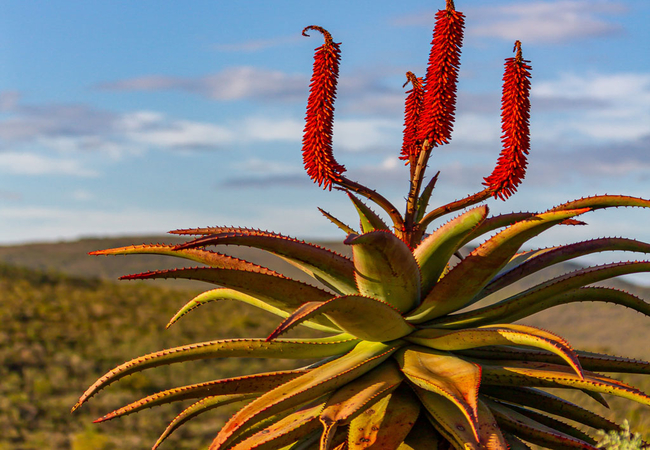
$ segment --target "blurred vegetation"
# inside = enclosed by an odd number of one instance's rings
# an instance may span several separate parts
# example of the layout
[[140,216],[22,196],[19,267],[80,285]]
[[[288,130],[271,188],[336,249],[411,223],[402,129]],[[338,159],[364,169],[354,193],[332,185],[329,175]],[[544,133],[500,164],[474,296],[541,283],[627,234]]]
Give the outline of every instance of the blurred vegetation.
[[[91,424],[93,420],[121,406],[162,389],[231,376],[295,367],[306,362],[241,359],[200,361],[161,367],[128,377],[112,385],[73,414],[69,411],[82,392],[101,375],[126,360],[165,348],[227,337],[264,337],[278,324],[277,317],[232,301],[206,305],[201,312],[190,313],[167,331],[164,326],[178,308],[208,285],[170,282],[113,282],[117,275],[174,266],[178,259],[150,256],[92,258],[85,255],[88,251],[150,240],[143,237],[69,243],[0,247],[0,290],[0,439],[0,450],[56,449],[67,450],[149,449],[167,425],[188,403],[163,406],[102,424]],[[577,348],[650,359],[650,319],[624,308],[595,304],[575,304],[552,309],[529,318],[524,322],[551,330],[565,337]],[[190,449],[203,448],[233,411],[235,406],[209,412],[177,430],[162,447],[171,449]],[[650,408],[608,395],[612,410],[607,410],[580,392],[573,392],[568,398],[620,422],[629,418],[632,429],[650,440]],[[257,251],[228,247],[230,252],[295,276],[295,269]],[[631,376],[622,379],[650,393],[650,377]],[[648,288],[623,286],[648,299]],[[301,330],[299,335],[314,336],[313,332]],[[553,390],[556,394],[566,396],[564,390]]]

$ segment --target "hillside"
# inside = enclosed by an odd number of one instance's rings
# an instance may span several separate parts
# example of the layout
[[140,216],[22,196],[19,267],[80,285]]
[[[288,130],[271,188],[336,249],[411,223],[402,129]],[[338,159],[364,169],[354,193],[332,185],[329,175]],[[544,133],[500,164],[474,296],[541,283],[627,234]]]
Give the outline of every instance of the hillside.
[[[90,257],[85,254],[92,250],[143,242],[172,241],[168,238],[141,238],[91,239],[68,243],[0,247],[0,370],[0,449],[71,449],[75,450],[148,449],[166,425],[180,411],[181,405],[167,406],[99,425],[92,425],[92,420],[120,406],[161,389],[243,373],[252,373],[270,369],[267,363],[257,360],[207,361],[159,368],[129,377],[111,386],[73,415],[68,412],[79,395],[100,375],[125,360],[164,348],[225,337],[264,336],[277,324],[277,318],[232,301],[205,306],[203,313],[192,313],[168,330],[163,327],[178,308],[204,287],[201,283],[147,282],[114,282],[118,275],[173,266],[178,260],[166,257],[144,256],[120,257]],[[574,347],[650,359],[650,319],[621,307],[591,304],[576,304],[556,308],[527,319],[526,323],[549,329],[567,338]],[[212,412],[180,429],[165,448],[185,449],[198,448],[209,440],[230,411],[224,409]],[[613,411],[599,410],[602,414],[630,418],[634,427],[650,429],[649,408],[611,397]],[[260,252],[232,247],[229,252],[295,275],[295,269],[276,258]],[[631,377],[631,382],[650,391],[650,380]],[[625,285],[630,290],[649,299],[648,289]],[[294,366],[295,362],[283,361],[277,368]],[[593,407],[594,401],[582,398],[586,405]]]

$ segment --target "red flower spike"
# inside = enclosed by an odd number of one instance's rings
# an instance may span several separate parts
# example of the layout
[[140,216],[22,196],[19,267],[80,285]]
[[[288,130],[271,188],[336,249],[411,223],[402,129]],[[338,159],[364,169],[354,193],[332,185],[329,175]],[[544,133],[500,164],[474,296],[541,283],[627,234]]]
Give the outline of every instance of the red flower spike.
[[463,13],[456,11],[452,0],[447,0],[446,9],[437,12],[424,89],[424,108],[419,127],[418,138],[422,141],[428,139],[432,146],[448,143],[451,139],[455,112],[457,83],[461,49],[463,37],[464,19]]
[[408,95],[405,101],[404,136],[400,159],[408,161],[411,165],[416,161],[421,149],[421,144],[418,140],[418,122],[422,113],[424,91],[423,86],[423,79],[417,77],[410,71],[406,73],[407,81],[403,87],[405,87],[410,82],[413,88],[406,92]]
[[340,174],[345,172],[345,167],[337,163],[333,155],[332,146],[332,138],[334,103],[339,70],[340,50],[339,43],[334,43],[331,34],[323,28],[318,26],[308,26],[301,33],[305,36],[309,36],[306,32],[313,29],[323,34],[325,42],[321,47],[317,48],[314,57],[313,73],[310,83],[310,92],[308,100],[302,150],[304,166],[310,178],[326,189],[331,189],[332,183],[341,179]]
[[530,135],[529,131],[530,103],[529,96],[531,84],[530,79],[531,66],[527,64],[531,61],[523,60],[520,41],[515,41],[516,57],[506,59],[503,79],[502,108],[502,138],[503,148],[500,154],[497,165],[491,175],[485,179],[483,184],[493,191],[493,196],[505,200],[516,191],[517,186],[524,180],[527,163],[527,158],[530,148]]

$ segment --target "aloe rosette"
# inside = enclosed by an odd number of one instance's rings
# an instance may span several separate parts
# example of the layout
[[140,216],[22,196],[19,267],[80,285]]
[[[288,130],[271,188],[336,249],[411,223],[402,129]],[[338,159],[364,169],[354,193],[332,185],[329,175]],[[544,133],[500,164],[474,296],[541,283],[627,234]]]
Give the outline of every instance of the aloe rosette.
[[[574,302],[610,302],[650,315],[650,304],[626,292],[592,284],[621,275],[650,271],[650,261],[629,261],[584,268],[553,278],[514,294],[508,288],[522,278],[546,268],[595,252],[617,250],[650,253],[650,244],[624,238],[600,238],[557,247],[522,251],[529,240],[553,227],[585,224],[577,218],[596,209],[616,207],[650,207],[650,199],[608,195],[581,198],[543,211],[492,215],[483,202],[493,196],[506,200],[523,180],[530,142],[528,128],[530,69],[517,40],[515,57],[506,59],[502,114],[503,150],[493,174],[485,178],[485,190],[426,212],[438,175],[423,183],[431,149],[450,142],[464,17],[449,0],[445,9],[438,12],[426,79],[407,74],[412,87],[406,102],[403,158],[410,166],[411,184],[404,215],[376,191],[343,177],[344,168],[333,157],[331,136],[340,48],[324,28],[308,26],[324,35],[325,43],[316,51],[303,148],[304,162],[309,175],[321,186],[345,190],[361,220],[356,229],[321,211],[346,234],[345,242],[351,249],[351,258],[314,244],[262,230],[230,227],[212,227],[172,231],[176,234],[196,237],[182,245],[137,245],[94,252],[99,255],[159,254],[189,259],[203,266],[150,272],[122,277],[126,279],[184,278],[212,283],[217,286],[184,304],[168,325],[206,303],[229,299],[247,303],[280,316],[279,325],[267,338],[218,340],[168,349],[128,361],[103,375],[80,398],[74,410],[106,386],[130,374],[158,366],[197,359],[242,357],[312,359],[316,362],[300,369],[228,378],[169,389],[138,400],[97,420],[104,421],[183,399],[193,402],[169,424],[154,448],[186,421],[224,404],[248,402],[218,431],[209,449],[526,449],[530,443],[553,449],[596,449],[595,430],[619,430],[619,426],[595,413],[547,392],[545,388],[576,389],[606,405],[604,394],[618,396],[650,406],[650,396],[604,373],[650,373],[649,362],[573,349],[565,339],[551,332],[516,322],[545,309]],[[313,284],[297,281],[267,268],[207,249],[225,245],[249,246],[281,257],[313,278]],[[280,337],[295,326],[320,330],[326,337],[306,339]],[[455,215],[428,235],[426,230],[432,221]],[[468,243],[483,239],[465,258],[459,253]],[[360,196],[376,204],[390,220],[374,212]]]

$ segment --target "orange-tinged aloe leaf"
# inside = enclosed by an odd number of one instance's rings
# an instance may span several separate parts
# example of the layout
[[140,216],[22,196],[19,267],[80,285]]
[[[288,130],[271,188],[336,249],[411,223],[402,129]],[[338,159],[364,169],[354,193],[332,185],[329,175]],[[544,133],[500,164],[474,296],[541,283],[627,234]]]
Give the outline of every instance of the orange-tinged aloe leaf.
[[650,262],[640,261],[608,264],[579,270],[556,278],[489,306],[431,321],[430,325],[440,328],[457,328],[469,326],[475,326],[497,322],[512,322],[555,306],[576,302],[606,302],[626,306],[650,317],[650,304],[639,298],[625,292],[610,288],[592,287],[581,287],[586,285],[628,273],[645,272],[650,270]]
[[629,385],[614,379],[585,371],[583,380],[563,366],[546,363],[520,362],[508,362],[508,367],[483,364],[483,385],[543,387],[567,387],[602,394],[611,394],[650,406],[650,396]]
[[419,265],[422,279],[422,292],[427,294],[439,279],[452,255],[459,249],[464,238],[484,220],[488,212],[488,207],[484,205],[468,211],[451,220],[432,233],[417,246],[413,252],[415,258]]
[[240,429],[230,437],[224,447],[229,448],[236,445],[262,430],[287,417],[307,405],[303,404],[300,404],[276,414],[272,415],[249,426]]
[[454,408],[461,412],[469,424],[476,439],[478,440],[478,429],[477,404],[478,392],[481,380],[481,371],[480,366],[456,357],[450,354],[436,351],[421,347],[408,347],[399,351],[396,356],[400,368],[411,383],[420,388],[433,392],[444,397],[451,402]]
[[414,425],[402,444],[396,450],[424,450],[439,449],[439,443],[442,439],[442,437],[431,424],[424,414],[420,414]]
[[389,231],[374,231],[360,235],[351,235],[343,242],[352,246],[355,269],[355,276],[358,288],[360,294],[382,300],[392,305],[403,313],[415,307],[419,301],[421,281],[419,268],[413,254],[406,244]]
[[[125,276],[119,278],[128,280],[141,279],[161,279],[178,278],[202,281],[238,290],[246,294],[257,298],[274,307],[290,312],[302,305],[311,301],[326,301],[332,296],[329,292],[307,284],[283,276],[229,269],[197,267],[189,268],[155,271]],[[327,326],[331,326],[331,322],[318,317],[317,321]]]
[[480,444],[487,450],[509,450],[509,446],[497,424],[496,420],[491,411],[484,401],[479,396],[478,405],[478,427],[480,439]]
[[465,329],[454,331],[435,329],[424,329],[416,331],[407,337],[408,341],[434,349],[447,351],[460,350],[495,345],[514,345],[536,347],[556,354],[569,364],[578,375],[582,377],[582,370],[577,356],[566,341],[555,334],[530,326],[507,324],[500,324],[487,327]]
[[321,428],[318,417],[325,404],[325,398],[314,402],[302,408],[290,415],[274,423],[244,440],[231,447],[232,450],[275,450],[282,446],[293,443],[297,440]]
[[191,405],[185,409],[173,419],[158,439],[151,450],[156,450],[174,431],[188,421],[199,415],[219,407],[236,402],[243,401],[254,398],[257,394],[232,394],[228,395],[219,395],[206,397]]
[[100,390],[112,383],[126,376],[146,369],[168,364],[193,360],[229,357],[280,358],[304,359],[315,358],[322,358],[344,353],[354,347],[359,341],[352,336],[344,334],[336,336],[312,339],[281,339],[270,342],[260,339],[239,339],[219,340],[193,344],[168,349],[153,353],[125,362],[105,374],[86,390],[72,410],[75,410]]
[[[174,316],[167,325],[168,328],[183,316],[193,310],[207,303],[222,300],[237,300],[251,305],[272,313],[283,318],[289,317],[289,313],[285,310],[272,306],[261,299],[248,295],[233,289],[225,288],[217,288],[202,293],[197,296],[184,305]],[[307,327],[323,331],[332,332],[340,332],[340,330],[310,321],[304,321],[301,324]]]
[[326,211],[319,207],[318,209],[324,216],[338,227],[347,234],[359,234],[359,232],[353,229],[352,228],[333,216]]
[[413,332],[415,328],[403,319],[399,311],[389,304],[380,300],[359,295],[351,295],[340,297],[336,297],[324,302],[312,302],[301,306],[278,326],[266,340],[271,340],[306,320],[324,313],[334,324],[342,330],[363,340],[376,342],[389,341],[403,337]]
[[352,381],[380,364],[404,343],[397,341],[389,343],[374,343],[362,341],[346,355],[313,369],[307,373],[284,384],[268,392],[238,411],[222,428],[210,446],[210,450],[222,449],[232,435],[241,429],[288,408],[313,400]]
[[348,195],[359,215],[360,221],[360,225],[362,233],[365,233],[378,230],[390,230],[387,224],[370,208],[362,202],[359,198],[348,192]]
[[396,449],[409,433],[417,419],[420,412],[420,405],[409,389],[399,389],[380,400],[370,408],[366,410],[352,420],[348,437],[348,449],[357,449],[380,450],[387,449]]
[[205,236],[175,247],[180,250],[214,245],[238,245],[260,249],[280,257],[301,270],[340,293],[352,293],[356,291],[356,286],[354,282],[354,270],[353,263],[348,258],[326,248],[292,238],[272,233],[262,232],[255,230],[247,230],[243,231],[226,231]]
[[480,450],[480,445],[477,435],[477,431],[475,427],[459,409],[447,398],[431,391],[416,386],[412,387],[427,412],[430,420],[435,429],[456,447],[466,450]]
[[89,255],[119,255],[142,254],[153,254],[158,255],[173,256],[187,259],[207,265],[211,267],[252,271],[269,274],[278,274],[267,268],[249,262],[241,259],[214,252],[196,248],[177,250],[175,245],[153,244],[142,244],[96,251],[90,252]]
[[404,378],[395,365],[387,362],[374,369],[339,389],[329,398],[320,415],[320,419],[325,429],[321,438],[321,448],[329,448],[336,430],[339,426],[347,424],[359,414],[398,387]]
[[462,245],[465,245],[471,241],[481,236],[497,229],[510,226],[518,222],[525,220],[540,213],[526,212],[516,212],[514,213],[507,213],[494,216],[487,218],[467,236]]
[[245,394],[265,392],[305,373],[305,370],[294,370],[290,371],[274,372],[217,380],[174,388],[156,393],[118,409],[94,421],[102,422],[164,404],[190,399],[200,398],[206,396],[219,396],[237,394]]
[[[583,369],[593,371],[606,372],[650,374],[650,362],[646,361],[578,350],[576,351]],[[475,358],[486,359],[548,362],[561,365],[562,361],[558,356],[548,352],[536,350],[504,346],[497,346],[495,347],[485,347],[478,349],[464,350],[457,352],[462,355]],[[606,289],[604,288],[594,288],[597,289]]]
[[527,441],[532,443],[551,448],[597,450],[597,448],[582,440],[573,437],[555,430],[542,424],[503,405],[489,399],[485,399],[500,426],[504,429],[513,433]]
[[528,256],[526,260],[499,274],[477,295],[480,299],[529,275],[552,265],[596,252],[611,251],[628,251],[650,253],[650,244],[631,239],[610,237],[590,240],[568,245],[539,250]]
[[415,323],[421,323],[454,311],[468,305],[474,297],[508,262],[525,242],[564,220],[589,211],[589,209],[574,210],[544,213],[517,223],[505,229],[478,247],[473,251],[436,284],[418,308],[410,314],[408,318]]
[[548,211],[558,211],[569,210],[588,207],[594,210],[599,209],[613,207],[650,207],[650,200],[636,197],[617,195],[601,195],[597,196],[587,197],[565,203],[557,206]]
[[510,447],[510,450],[533,450],[521,440],[517,437],[509,433],[504,431],[503,434]]
[[523,387],[485,386],[481,387],[481,394],[513,403],[531,406],[536,409],[569,419],[596,429],[613,430],[619,430],[618,425],[595,413],[566,400],[539,389]]

